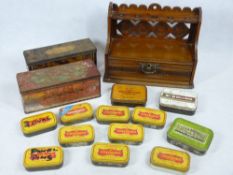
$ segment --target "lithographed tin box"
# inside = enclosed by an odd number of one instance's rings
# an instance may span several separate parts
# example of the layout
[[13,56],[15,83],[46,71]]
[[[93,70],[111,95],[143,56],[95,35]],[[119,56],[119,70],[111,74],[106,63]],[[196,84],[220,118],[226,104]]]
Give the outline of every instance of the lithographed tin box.
[[99,97],[101,92],[100,87],[100,74],[97,68],[92,60],[85,60],[77,62],[58,66],[57,66],[25,72],[17,74],[17,79],[19,87],[20,93],[21,93],[25,112],[26,113],[37,111],[70,103],[88,99],[96,97]]
[[83,40],[78,40],[70,42],[55,45],[34,49],[24,51],[24,56],[29,70],[33,70],[48,67],[64,64],[78,61],[86,59],[92,59],[95,63],[96,65],[96,54],[97,50],[95,46],[90,39],[81,39]]

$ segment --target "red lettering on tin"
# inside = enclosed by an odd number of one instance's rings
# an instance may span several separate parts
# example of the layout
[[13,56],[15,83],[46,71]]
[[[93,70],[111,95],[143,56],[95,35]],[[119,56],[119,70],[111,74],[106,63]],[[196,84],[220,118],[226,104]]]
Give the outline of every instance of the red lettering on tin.
[[27,127],[32,127],[38,124],[49,122],[51,119],[49,116],[44,116],[46,117],[37,118],[31,121],[24,121],[24,126]]
[[180,164],[184,162],[183,158],[179,156],[171,154],[161,153],[161,151],[158,155],[158,157],[159,159],[172,161],[177,163],[181,163]]
[[136,135],[138,135],[138,133],[137,129],[122,128],[117,128],[114,130],[114,133],[119,134]]
[[87,111],[87,108],[85,107],[81,107],[83,108],[79,108],[73,109],[71,110],[66,113],[66,116],[71,116],[71,115],[83,113]]
[[33,160],[40,160],[40,159],[44,160],[49,161],[55,158],[56,158],[56,154],[57,150],[52,148],[46,149],[45,150],[37,149],[36,148],[31,150],[31,154],[30,159]]
[[67,137],[83,136],[85,136],[89,134],[90,133],[86,130],[75,130],[71,131],[65,131],[65,132],[64,136]]
[[159,114],[155,114],[151,112],[139,112],[139,114],[138,114],[140,117],[153,119],[158,120],[161,118]]
[[123,150],[109,149],[99,149],[98,151],[98,155],[105,156],[113,156],[122,157],[123,155]]
[[124,116],[125,114],[125,112],[121,110],[111,110],[113,109],[110,110],[104,109],[102,112],[103,115],[115,115],[121,117],[119,116]]

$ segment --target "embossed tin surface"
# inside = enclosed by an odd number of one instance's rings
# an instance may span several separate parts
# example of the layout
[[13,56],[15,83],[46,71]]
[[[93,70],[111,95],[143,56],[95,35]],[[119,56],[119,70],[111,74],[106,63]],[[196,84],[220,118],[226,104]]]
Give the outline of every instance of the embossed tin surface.
[[68,126],[63,127],[59,129],[58,139],[60,144],[63,146],[79,146],[92,144],[94,140],[95,136],[95,134],[94,129],[92,125],[86,124],[86,125]]
[[74,62],[86,59],[92,59],[95,63],[96,65],[96,54],[97,50],[95,46],[90,39],[81,39],[83,40],[78,40],[50,46],[34,49],[32,49],[24,51],[24,56],[29,70],[33,70],[48,67],[55,66],[68,63]]
[[160,99],[160,109],[167,111],[180,113],[184,114],[193,115],[195,112],[197,108],[197,95],[194,93],[189,91],[177,89],[173,89],[167,88],[161,92]]
[[17,79],[24,106],[24,111],[27,113],[49,108],[75,102],[92,98],[99,97],[101,92],[100,89],[100,74],[92,60],[84,60],[77,62],[63,65],[41,69],[36,70],[17,74]]
[[147,100],[147,90],[146,86],[141,85],[137,85],[119,84],[114,84],[112,88],[111,99],[112,104],[115,105],[120,105],[135,106],[140,105],[144,106],[146,104]]
[[96,118],[99,123],[108,123],[117,122],[124,123],[129,122],[130,116],[130,112],[128,107],[120,106],[112,106],[103,105],[99,106],[96,112]]
[[114,124],[110,124],[108,131],[108,137],[111,142],[121,143],[132,144],[139,144],[143,142],[144,136],[144,129],[142,125],[134,124],[128,124],[112,123]]
[[157,110],[149,108],[141,107],[136,107],[134,110],[132,117],[132,121],[135,123],[137,123],[154,128],[163,128],[166,122],[166,112],[165,112],[161,110]]
[[25,168],[28,170],[32,170],[49,169],[57,168],[63,165],[63,151],[61,147],[56,146],[53,146],[49,147],[44,147],[30,148],[25,151],[23,163]]
[[153,166],[157,166],[183,172],[187,172],[189,170],[190,164],[190,157],[188,153],[181,151],[179,151],[172,149],[161,147],[154,147],[151,153],[150,162]]
[[72,123],[84,121],[89,120],[93,118],[93,111],[92,106],[88,103],[80,103],[82,104],[70,105],[60,109],[60,111],[59,115],[61,118],[61,122],[64,124],[72,124]]
[[200,155],[205,153],[208,149],[212,141],[214,134],[212,130],[203,126],[200,125],[181,118],[177,118],[173,123],[169,129],[167,133],[167,138],[169,142],[182,148],[192,152]]
[[119,166],[122,167],[127,165],[129,161],[130,157],[130,151],[128,146],[123,144],[119,144],[101,143],[95,143],[92,147],[91,155],[91,159],[94,164],[99,165],[115,166]]
[[55,129],[57,125],[57,120],[55,114],[54,114],[51,112],[45,112],[43,113],[27,117],[21,120],[20,124],[21,126],[21,128],[24,134],[28,136],[36,134],[50,130]]

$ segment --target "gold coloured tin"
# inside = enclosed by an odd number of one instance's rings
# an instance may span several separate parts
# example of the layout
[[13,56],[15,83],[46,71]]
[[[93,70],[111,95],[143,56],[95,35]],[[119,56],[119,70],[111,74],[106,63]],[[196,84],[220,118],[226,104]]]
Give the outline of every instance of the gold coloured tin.
[[23,103],[25,113],[33,112],[67,104],[80,101],[98,97],[101,95],[100,84],[100,74],[96,66],[92,60],[83,60],[83,61],[51,67],[21,73],[17,74],[17,79]]
[[189,170],[190,164],[190,157],[188,153],[181,151],[179,151],[162,147],[154,147],[151,153],[150,161],[151,165],[161,167],[170,169],[182,172],[186,172]]
[[92,147],[91,155],[91,159],[93,163],[93,164],[97,165],[114,166],[123,167],[127,165],[129,161],[130,157],[130,151],[128,146],[123,144],[119,144],[101,143],[95,143]]
[[20,123],[21,127],[23,133],[28,136],[41,133],[44,132],[55,129],[57,125],[57,120],[55,114],[54,114],[51,112],[45,112],[43,113],[27,117],[22,119]]
[[94,129],[92,125],[87,124],[87,125],[70,126],[66,126],[59,129],[59,136],[58,138],[60,145],[65,146],[63,147],[70,146],[78,146],[89,145],[93,143],[95,136]]
[[61,167],[63,163],[63,151],[61,147],[57,146],[53,146],[49,147],[44,147],[30,148],[25,151],[23,165],[24,163],[24,167],[28,170],[33,170],[48,169],[52,169]]
[[144,129],[142,125],[134,124],[129,124],[111,123],[108,130],[108,138],[111,142],[122,143],[130,144],[134,144],[134,145],[142,143],[144,138]]
[[147,90],[146,86],[140,85],[119,84],[114,84],[112,88],[111,99],[112,104],[114,105],[118,105],[135,106],[143,106],[146,104],[147,100]]
[[70,105],[60,109],[60,113],[59,115],[61,118],[61,122],[64,124],[70,124],[78,122],[85,121],[89,120],[93,118],[93,110],[92,106],[88,103],[80,103],[82,104]]
[[96,118],[99,123],[110,123],[114,122],[125,123],[129,122],[130,116],[130,112],[128,107],[120,106],[110,106],[103,105],[99,106],[96,112]]
[[134,110],[132,117],[132,121],[135,123],[141,124],[145,126],[147,126],[153,128],[163,128],[166,122],[166,112],[165,112],[161,110],[157,110],[149,108],[141,107],[136,107]]
[[45,47],[34,49],[27,50],[23,52],[25,59],[26,62],[29,70],[41,69],[42,68],[55,66],[74,62],[87,59],[92,59],[92,60],[96,65],[96,54],[97,50],[95,46],[90,39],[81,39],[83,40],[78,40],[64,43]]

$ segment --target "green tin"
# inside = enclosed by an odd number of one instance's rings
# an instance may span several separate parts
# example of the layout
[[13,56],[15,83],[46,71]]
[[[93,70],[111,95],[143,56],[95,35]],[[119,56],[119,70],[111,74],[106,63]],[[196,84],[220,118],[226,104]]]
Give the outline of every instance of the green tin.
[[200,125],[181,118],[176,118],[173,123],[169,129],[167,133],[167,139],[170,143],[180,147],[184,149],[194,153],[200,155],[204,154],[208,149],[212,141],[214,134],[212,130],[203,126]]

